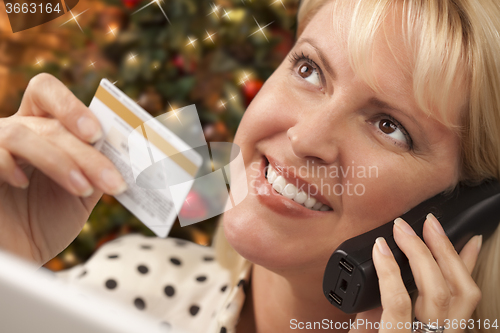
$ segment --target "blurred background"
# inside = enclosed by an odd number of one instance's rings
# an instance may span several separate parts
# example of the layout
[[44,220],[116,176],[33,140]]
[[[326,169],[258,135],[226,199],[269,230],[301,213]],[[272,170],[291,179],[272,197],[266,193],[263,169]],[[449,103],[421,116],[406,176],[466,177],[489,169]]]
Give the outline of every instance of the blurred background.
[[[153,116],[195,103],[201,120],[206,140],[231,142],[243,113],[264,82],[286,57],[294,42],[298,0],[152,0],[81,0],[71,12],[40,26],[13,34],[2,2],[0,6],[0,116],[6,117],[16,112],[29,80],[38,73],[47,72],[61,80],[80,99],[88,106],[102,78],[107,78]],[[104,195],[93,211],[83,230],[67,249],[45,265],[48,269],[56,271],[71,267],[87,260],[97,248],[107,241],[128,233],[141,233],[150,237],[155,235],[111,196]],[[210,245],[218,217],[182,228],[177,220],[168,236],[186,239],[202,245]],[[188,201],[199,203],[191,214],[203,213],[203,194],[191,191]]]

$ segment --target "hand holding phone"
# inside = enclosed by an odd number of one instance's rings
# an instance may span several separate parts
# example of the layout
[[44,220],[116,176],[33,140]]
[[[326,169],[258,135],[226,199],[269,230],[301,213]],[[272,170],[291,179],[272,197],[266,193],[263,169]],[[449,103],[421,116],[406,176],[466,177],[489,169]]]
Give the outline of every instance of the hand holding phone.
[[[376,238],[381,236],[385,238],[400,268],[403,281],[409,293],[417,290],[407,258],[395,243],[392,232],[393,228],[393,220],[377,228],[343,242],[332,255],[325,270],[323,285],[324,294],[331,303],[346,313],[353,313],[362,312],[380,306],[380,294],[378,280],[372,258],[372,248]],[[441,193],[432,198],[425,201],[401,216],[413,229],[421,239],[423,227],[427,214],[431,213],[435,215],[442,225],[448,237],[458,253],[473,235],[482,234],[485,241],[496,229],[500,221],[500,183],[495,180],[488,180],[476,186],[458,186],[452,193]]]

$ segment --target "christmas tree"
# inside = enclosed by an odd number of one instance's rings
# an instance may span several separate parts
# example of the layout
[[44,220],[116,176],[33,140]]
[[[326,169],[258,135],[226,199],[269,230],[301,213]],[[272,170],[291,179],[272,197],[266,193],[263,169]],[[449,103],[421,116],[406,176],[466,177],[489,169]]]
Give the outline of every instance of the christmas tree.
[[[27,80],[40,72],[48,72],[60,79],[85,103],[89,104],[102,78],[107,78],[145,109],[154,116],[191,104],[196,105],[207,141],[222,141],[231,142],[244,111],[263,83],[281,63],[293,45],[298,1],[221,0],[207,1],[192,0],[152,1],[124,0],[81,1],[73,10],[74,19],[67,15],[41,28],[44,34],[60,40],[57,46],[31,53],[31,63],[15,67]],[[67,268],[84,261],[103,243],[121,235],[132,232],[154,235],[112,197],[104,195],[92,213],[81,233],[69,247],[45,266],[54,271]],[[216,219],[216,218],[182,228],[177,221],[170,232],[170,236],[188,239],[204,245],[210,245]],[[190,193],[190,202],[199,200],[200,193]]]

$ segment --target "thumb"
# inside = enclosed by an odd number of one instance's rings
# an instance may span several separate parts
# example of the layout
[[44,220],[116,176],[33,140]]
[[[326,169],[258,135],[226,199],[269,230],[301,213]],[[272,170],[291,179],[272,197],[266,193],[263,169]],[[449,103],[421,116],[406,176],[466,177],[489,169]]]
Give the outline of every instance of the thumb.
[[358,313],[354,320],[356,323],[355,328],[351,329],[348,333],[375,333],[379,331],[373,327],[378,327],[378,323],[380,322],[382,314],[382,306],[379,307],[366,311]]

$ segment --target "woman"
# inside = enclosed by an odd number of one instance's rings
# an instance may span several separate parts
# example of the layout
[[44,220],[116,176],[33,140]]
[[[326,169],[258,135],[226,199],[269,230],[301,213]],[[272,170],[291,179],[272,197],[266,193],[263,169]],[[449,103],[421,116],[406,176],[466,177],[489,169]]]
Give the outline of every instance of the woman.
[[[392,324],[392,329],[380,328],[380,333],[395,330],[398,323],[411,323],[414,315],[421,323],[481,319],[481,327],[467,323],[472,332],[486,331],[482,321],[498,319],[499,299],[493,292],[499,276],[497,261],[500,253],[499,229],[484,245],[476,265],[482,236],[474,236],[458,255],[432,215],[424,222],[424,242],[400,218],[394,222],[394,240],[409,259],[418,289],[414,306],[402,282],[398,268],[383,238],[373,245],[373,257],[379,279],[382,307],[355,315],[346,315],[329,304],[320,290],[324,268],[331,253],[342,241],[374,228],[399,215],[429,197],[462,183],[500,177],[500,63],[496,57],[500,52],[500,7],[494,0],[472,1],[305,1],[300,7],[298,39],[289,56],[268,80],[246,112],[234,141],[241,147],[248,177],[234,180],[233,189],[249,186],[249,193],[243,202],[225,214],[215,242],[219,264],[233,271],[233,286],[243,274],[252,274],[244,302],[244,292],[234,291],[237,314],[229,319],[215,312],[213,322],[196,331],[225,332],[284,332],[302,327],[297,323],[338,322],[361,319]],[[1,120],[0,147],[3,200],[1,207],[2,246],[41,265],[58,253],[77,235],[102,192],[117,194],[125,188],[113,165],[87,144],[101,136],[94,116],[59,81],[42,74],[31,81],[17,115]],[[96,256],[87,267],[105,271],[107,264]],[[340,331],[373,331],[377,329],[343,327]],[[375,167],[376,173],[362,176],[356,171]],[[100,252],[112,257],[113,244]],[[73,280],[87,271],[69,272]],[[128,238],[138,245],[144,240]],[[312,172],[323,167],[328,173]],[[446,332],[463,332],[461,327]],[[134,305],[144,308],[144,301]]]

